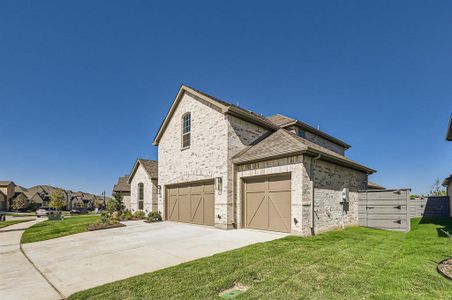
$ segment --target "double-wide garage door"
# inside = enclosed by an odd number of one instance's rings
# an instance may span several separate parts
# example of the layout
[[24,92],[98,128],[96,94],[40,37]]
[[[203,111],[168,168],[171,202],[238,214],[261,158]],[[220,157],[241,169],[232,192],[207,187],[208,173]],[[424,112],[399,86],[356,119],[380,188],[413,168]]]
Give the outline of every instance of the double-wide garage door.
[[175,221],[198,224],[212,226],[214,225],[215,218],[214,197],[214,184],[212,180],[208,182],[196,183],[190,183],[173,186],[167,188],[167,219],[171,221]]
[[244,221],[245,227],[250,228],[286,232],[291,232],[291,182],[290,175],[280,175],[276,176],[263,176],[245,180],[244,183],[244,194],[245,198],[244,205]]

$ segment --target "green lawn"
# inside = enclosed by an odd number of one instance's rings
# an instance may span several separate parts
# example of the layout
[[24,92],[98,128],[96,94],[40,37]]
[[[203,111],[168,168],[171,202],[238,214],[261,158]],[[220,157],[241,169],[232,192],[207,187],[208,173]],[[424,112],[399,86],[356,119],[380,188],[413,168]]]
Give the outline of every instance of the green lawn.
[[94,223],[98,222],[100,217],[97,215],[86,215],[82,216],[78,216],[68,217],[61,221],[46,221],[38,223],[27,229],[22,236],[21,243],[29,243],[51,239],[74,234],[87,231],[87,226]]
[[30,221],[31,219],[29,220],[10,220],[2,222],[0,222],[0,228],[2,228],[12,225],[19,223],[24,222]]
[[154,272],[145,274],[73,294],[69,299],[219,299],[218,293],[238,283],[249,287],[248,291],[234,299],[298,299],[302,298],[315,299],[452,299],[452,282],[438,274],[436,268],[438,262],[447,257],[452,256],[452,239],[439,237],[437,229],[442,227],[452,230],[452,218],[426,220],[412,219],[412,230],[409,234],[356,227],[308,238],[301,238],[292,236],[271,242],[257,244]]

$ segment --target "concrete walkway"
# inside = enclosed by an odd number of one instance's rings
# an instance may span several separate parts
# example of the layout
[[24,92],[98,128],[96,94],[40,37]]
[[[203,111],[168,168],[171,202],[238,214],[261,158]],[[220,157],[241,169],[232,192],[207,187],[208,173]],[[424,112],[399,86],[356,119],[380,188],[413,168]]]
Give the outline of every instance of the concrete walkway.
[[153,271],[222,252],[246,246],[255,243],[268,241],[280,238],[287,235],[281,233],[247,230],[243,229],[227,231],[213,228],[173,222],[166,222],[149,224],[141,221],[127,222],[127,227],[83,233],[51,240],[27,244],[22,247],[26,254],[59,291],[66,297],[76,292],[114,281]]
[[44,299],[48,300],[57,299],[61,299],[61,297],[44,278],[33,266],[22,253],[20,249],[20,239],[24,230],[40,220],[33,220],[33,221],[16,224],[0,229],[0,265],[1,269],[0,274],[0,299],[12,299],[16,300],[25,299]]

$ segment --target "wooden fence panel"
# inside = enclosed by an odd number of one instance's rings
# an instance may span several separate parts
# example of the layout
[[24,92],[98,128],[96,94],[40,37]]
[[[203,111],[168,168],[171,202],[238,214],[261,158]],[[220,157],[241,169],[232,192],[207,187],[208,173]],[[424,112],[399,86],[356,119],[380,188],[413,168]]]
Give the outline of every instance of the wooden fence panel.
[[449,217],[449,196],[430,196],[428,197],[421,197],[410,200],[410,214],[412,218],[417,217]]
[[401,189],[397,190],[374,190],[360,191],[359,196],[359,213],[358,217],[359,225],[369,227],[391,230],[402,231],[410,231],[410,220],[411,210],[409,200],[410,202],[410,189]]

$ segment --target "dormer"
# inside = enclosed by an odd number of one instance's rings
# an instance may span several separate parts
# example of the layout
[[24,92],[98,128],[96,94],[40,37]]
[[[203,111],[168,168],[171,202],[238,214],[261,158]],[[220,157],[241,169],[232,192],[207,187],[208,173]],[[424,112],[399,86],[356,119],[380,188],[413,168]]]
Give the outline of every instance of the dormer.
[[330,135],[303,122],[280,114],[276,114],[268,117],[268,119],[278,126],[287,130],[299,136],[319,145],[335,152],[341,155],[345,155],[345,151],[351,147],[350,145]]

